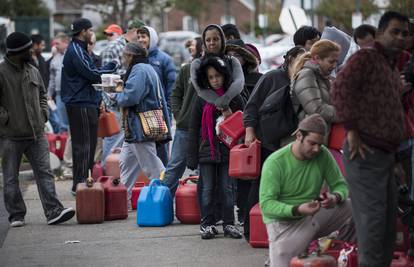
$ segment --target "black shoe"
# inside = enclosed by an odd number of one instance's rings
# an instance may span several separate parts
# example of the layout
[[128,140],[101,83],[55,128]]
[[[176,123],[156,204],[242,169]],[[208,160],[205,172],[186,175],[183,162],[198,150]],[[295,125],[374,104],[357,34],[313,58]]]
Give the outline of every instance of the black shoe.
[[240,230],[233,225],[225,225],[227,226],[223,227],[224,235],[225,237],[229,237],[235,239],[240,239],[242,238],[242,234],[241,234]]
[[[202,240],[203,239],[213,239],[215,237],[215,233],[214,232],[213,227],[216,228],[213,226],[210,225],[206,226],[200,226],[200,231]],[[217,229],[216,230],[217,232]]]
[[47,221],[48,224],[51,225],[62,223],[69,220],[75,215],[75,211],[73,208],[69,207],[61,210],[60,213],[58,213],[52,218]]

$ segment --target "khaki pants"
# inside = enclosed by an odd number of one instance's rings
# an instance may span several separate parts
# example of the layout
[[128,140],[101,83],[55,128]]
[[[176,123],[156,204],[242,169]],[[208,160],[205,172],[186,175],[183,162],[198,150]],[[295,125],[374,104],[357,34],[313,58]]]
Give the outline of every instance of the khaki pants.
[[313,216],[308,216],[300,220],[290,221],[279,221],[266,225],[269,239],[269,254],[271,267],[289,267],[291,259],[301,253],[306,251],[310,242],[320,237],[326,236],[339,229],[340,233],[339,239],[347,241],[354,241],[355,237],[355,232],[352,219],[351,206],[349,199],[342,204],[332,209],[327,209],[321,208],[320,211]]

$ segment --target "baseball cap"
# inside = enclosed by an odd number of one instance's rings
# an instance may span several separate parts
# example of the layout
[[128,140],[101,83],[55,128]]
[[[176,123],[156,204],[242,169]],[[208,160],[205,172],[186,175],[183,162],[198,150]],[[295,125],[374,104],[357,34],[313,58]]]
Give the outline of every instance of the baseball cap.
[[143,26],[146,26],[145,22],[141,21],[143,20],[138,19],[135,19],[131,20],[128,24],[128,29],[139,28]]
[[123,30],[122,29],[119,25],[115,24],[112,24],[108,26],[103,32],[107,34],[116,33],[119,35],[122,35],[123,34]]

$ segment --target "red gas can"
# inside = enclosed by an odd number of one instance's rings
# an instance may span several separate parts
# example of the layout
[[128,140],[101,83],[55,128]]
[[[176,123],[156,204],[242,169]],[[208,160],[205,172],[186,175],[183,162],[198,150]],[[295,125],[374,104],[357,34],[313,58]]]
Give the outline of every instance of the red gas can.
[[76,212],[77,220],[79,224],[85,224],[102,223],[104,220],[105,209],[104,198],[104,189],[102,183],[94,183],[92,178],[88,178],[86,183],[80,183],[77,185],[76,196]]
[[331,148],[338,150],[341,150],[343,145],[343,144],[346,134],[343,124],[332,124],[331,131],[329,136],[328,147]]
[[261,167],[261,148],[260,141],[256,140],[248,148],[245,144],[240,144],[233,147],[230,152],[229,165],[229,177],[235,177],[239,179],[256,179],[260,175]]
[[307,255],[309,256],[301,257],[294,257],[291,261],[290,266],[293,267],[336,267],[337,265],[335,260],[332,256],[326,255]]
[[46,138],[48,142],[49,147],[49,151],[55,154],[55,155],[57,154],[56,147],[57,135],[50,133],[45,133]]
[[145,183],[143,182],[136,182],[133,188],[132,187],[131,201],[131,205],[133,210],[136,210],[137,206],[137,201],[139,197],[140,193],[142,189],[145,185]]
[[414,267],[414,261],[407,256],[406,255],[404,252],[394,252],[394,257],[391,263],[391,267]]
[[119,178],[120,176],[120,151],[122,151],[118,148],[115,148],[112,153],[107,156],[105,162],[105,174],[108,176],[112,176],[116,178]]
[[249,214],[250,218],[250,235],[249,242],[252,247],[257,248],[267,248],[269,245],[268,241],[268,237],[266,227],[263,222],[262,216],[260,208],[259,203],[258,203],[251,209]]
[[65,151],[66,142],[68,137],[67,134],[60,134],[56,136],[56,141],[55,145],[56,149],[56,155],[60,158],[58,159],[63,160],[64,151]]
[[179,221],[184,224],[200,224],[200,212],[197,195],[197,183],[186,183],[189,181],[198,182],[198,176],[194,176],[192,177],[188,177],[181,181],[176,193],[175,197],[176,207],[176,216]]
[[227,147],[231,148],[236,145],[239,139],[244,136],[245,132],[245,128],[243,126],[243,112],[239,111],[237,111],[234,113],[225,120],[219,124],[219,130],[218,137]]
[[330,153],[331,153],[335,160],[338,166],[341,171],[342,175],[345,175],[345,171],[343,161],[343,157],[342,153],[338,150],[329,148]]
[[99,162],[96,162],[93,167],[92,173],[92,177],[95,182],[99,179],[98,178],[104,175],[104,171],[103,168]]
[[401,220],[402,219],[398,217],[396,223],[396,246],[395,250],[398,251],[406,253],[410,247],[410,242],[408,226],[403,224]]
[[127,188],[121,183],[119,178],[115,178],[110,176],[102,176],[97,180],[102,184],[104,188],[105,198],[105,220],[125,219],[128,217],[127,194]]

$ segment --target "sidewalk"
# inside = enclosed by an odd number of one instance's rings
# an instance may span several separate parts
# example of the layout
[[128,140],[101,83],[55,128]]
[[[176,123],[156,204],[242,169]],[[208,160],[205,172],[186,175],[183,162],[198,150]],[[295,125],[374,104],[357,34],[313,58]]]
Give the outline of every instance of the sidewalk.
[[[182,225],[176,220],[172,226],[157,228],[141,228],[136,225],[136,212],[130,212],[127,220],[105,222],[101,224],[87,225],[78,225],[75,218],[64,224],[55,226],[48,226],[44,217],[36,186],[33,180],[33,184],[29,185],[24,196],[27,206],[26,225],[22,228],[11,228],[0,251],[0,258],[1,266],[133,266],[138,267],[178,266],[217,267],[222,266],[259,267],[263,266],[268,253],[267,249],[253,249],[244,239],[236,240],[224,238],[222,234],[212,240],[201,240],[198,225]],[[59,197],[65,206],[76,207],[75,198],[68,193],[72,181],[57,181],[56,185]],[[81,241],[79,243],[65,244],[65,241],[73,241],[75,240]]]

